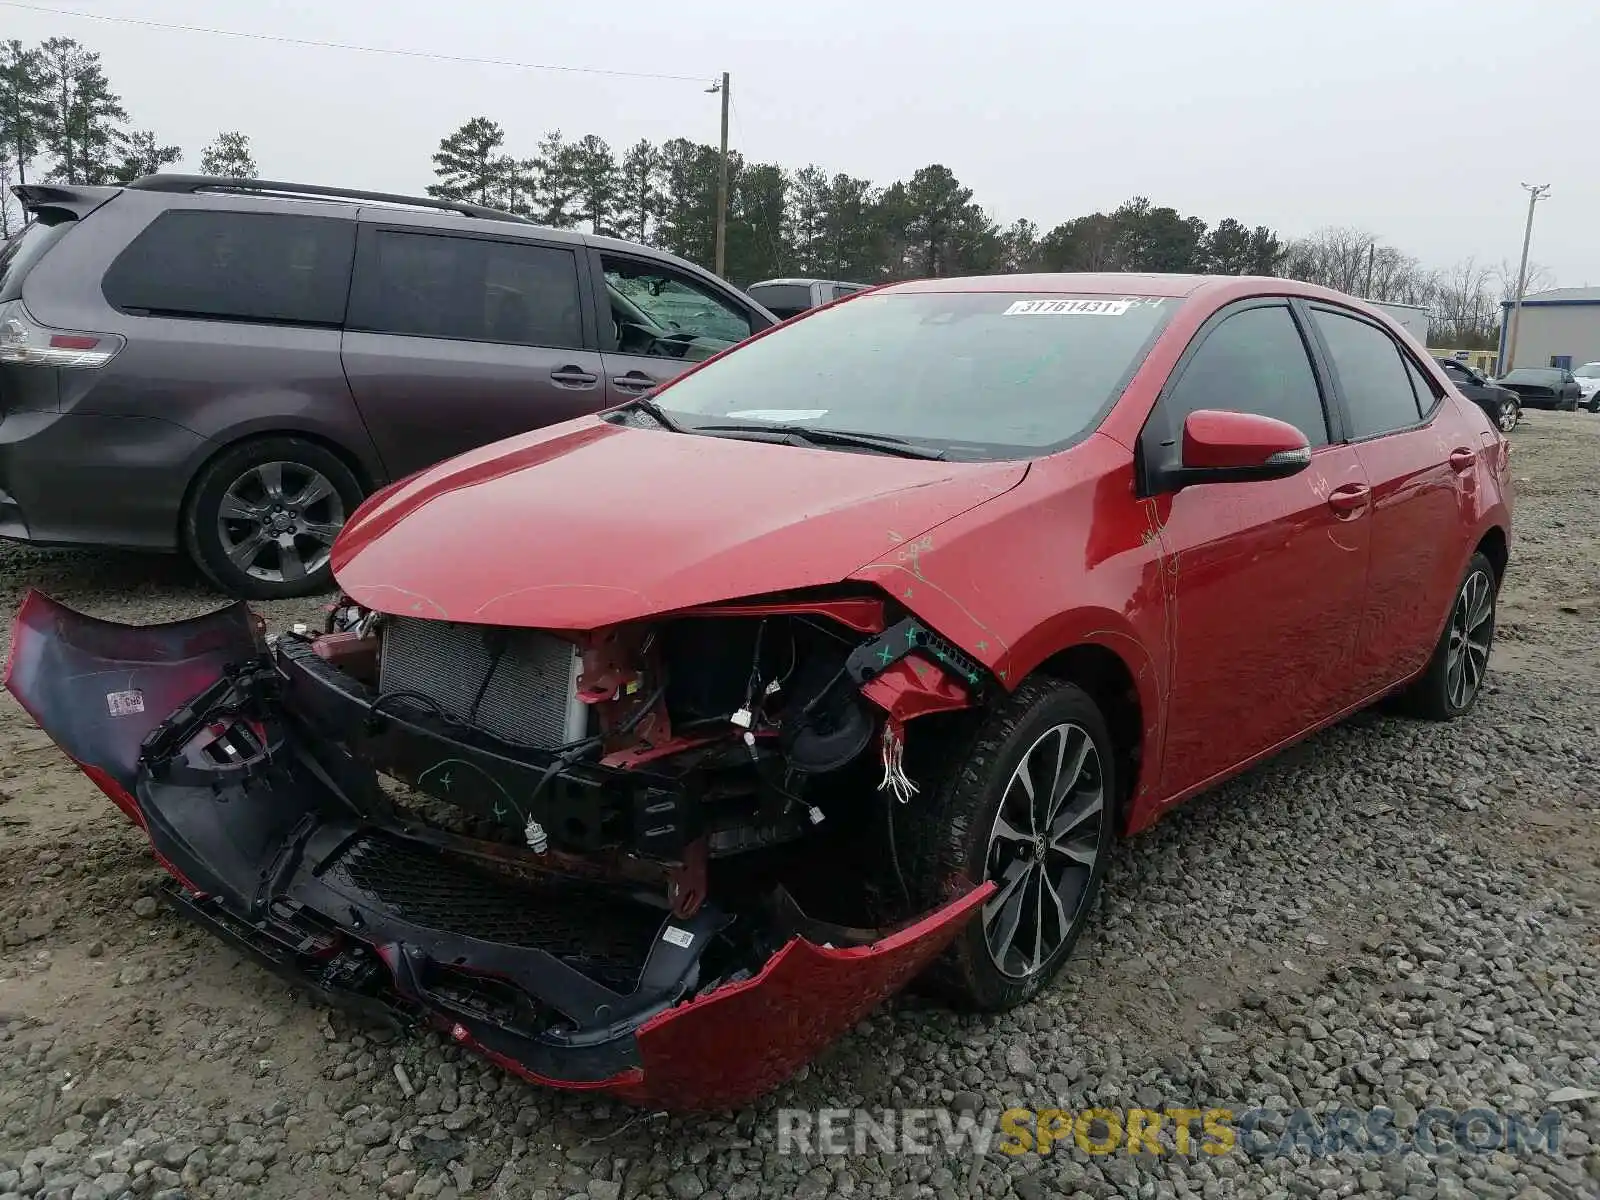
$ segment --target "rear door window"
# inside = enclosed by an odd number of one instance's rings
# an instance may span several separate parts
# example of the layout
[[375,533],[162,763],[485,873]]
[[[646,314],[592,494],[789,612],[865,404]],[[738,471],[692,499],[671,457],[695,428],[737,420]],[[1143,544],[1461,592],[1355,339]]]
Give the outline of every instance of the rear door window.
[[1349,436],[1353,441],[1380,435],[1416,425],[1421,415],[1406,361],[1394,340],[1377,326],[1355,317],[1319,307],[1313,309],[1314,320],[1326,345],[1344,397],[1350,423]]
[[567,349],[583,348],[581,306],[576,255],[569,249],[533,243],[378,229],[372,231],[358,260],[347,327],[352,330],[401,335]]
[[260,322],[338,326],[344,316],[355,244],[356,222],[319,216],[210,210],[171,210],[158,217],[114,261],[103,279],[103,294],[113,307],[139,315],[188,317]]

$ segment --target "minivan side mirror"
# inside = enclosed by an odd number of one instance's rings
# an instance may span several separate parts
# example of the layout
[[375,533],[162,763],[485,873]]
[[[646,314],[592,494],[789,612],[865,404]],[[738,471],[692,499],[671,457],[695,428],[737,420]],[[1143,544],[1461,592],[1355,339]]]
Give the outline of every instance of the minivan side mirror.
[[1289,477],[1305,469],[1311,462],[1311,450],[1307,436],[1290,423],[1260,415],[1233,411],[1198,410],[1189,414],[1184,423],[1181,442],[1181,464],[1171,482],[1178,487],[1210,483],[1274,480]]

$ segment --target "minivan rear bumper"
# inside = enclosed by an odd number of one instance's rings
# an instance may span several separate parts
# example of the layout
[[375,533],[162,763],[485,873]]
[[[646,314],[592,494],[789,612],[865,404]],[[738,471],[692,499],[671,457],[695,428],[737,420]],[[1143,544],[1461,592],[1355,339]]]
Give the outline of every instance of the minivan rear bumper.
[[174,423],[151,417],[24,411],[8,411],[0,420],[0,537],[43,545],[91,545],[167,551],[178,549],[179,518],[192,468],[208,447],[207,440]]

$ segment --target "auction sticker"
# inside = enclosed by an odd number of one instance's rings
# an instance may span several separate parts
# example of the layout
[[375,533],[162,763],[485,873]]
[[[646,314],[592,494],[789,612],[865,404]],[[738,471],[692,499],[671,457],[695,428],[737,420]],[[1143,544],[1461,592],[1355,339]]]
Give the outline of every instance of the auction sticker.
[[1094,315],[1117,316],[1124,315],[1134,303],[1126,299],[1107,300],[1089,299],[1039,299],[1035,300],[1020,300],[1013,303],[1004,311],[1003,315]]
[[144,699],[141,691],[135,689],[105,694],[109,715],[115,717],[137,714],[145,711]]

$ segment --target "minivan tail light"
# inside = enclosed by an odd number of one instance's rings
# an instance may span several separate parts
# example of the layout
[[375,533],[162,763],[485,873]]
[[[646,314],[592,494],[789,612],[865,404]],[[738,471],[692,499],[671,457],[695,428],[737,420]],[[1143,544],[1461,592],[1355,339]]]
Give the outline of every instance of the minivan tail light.
[[97,368],[103,366],[121,350],[126,340],[119,335],[53,330],[41,324],[30,315],[19,300],[0,305],[0,364],[33,365],[68,368]]

